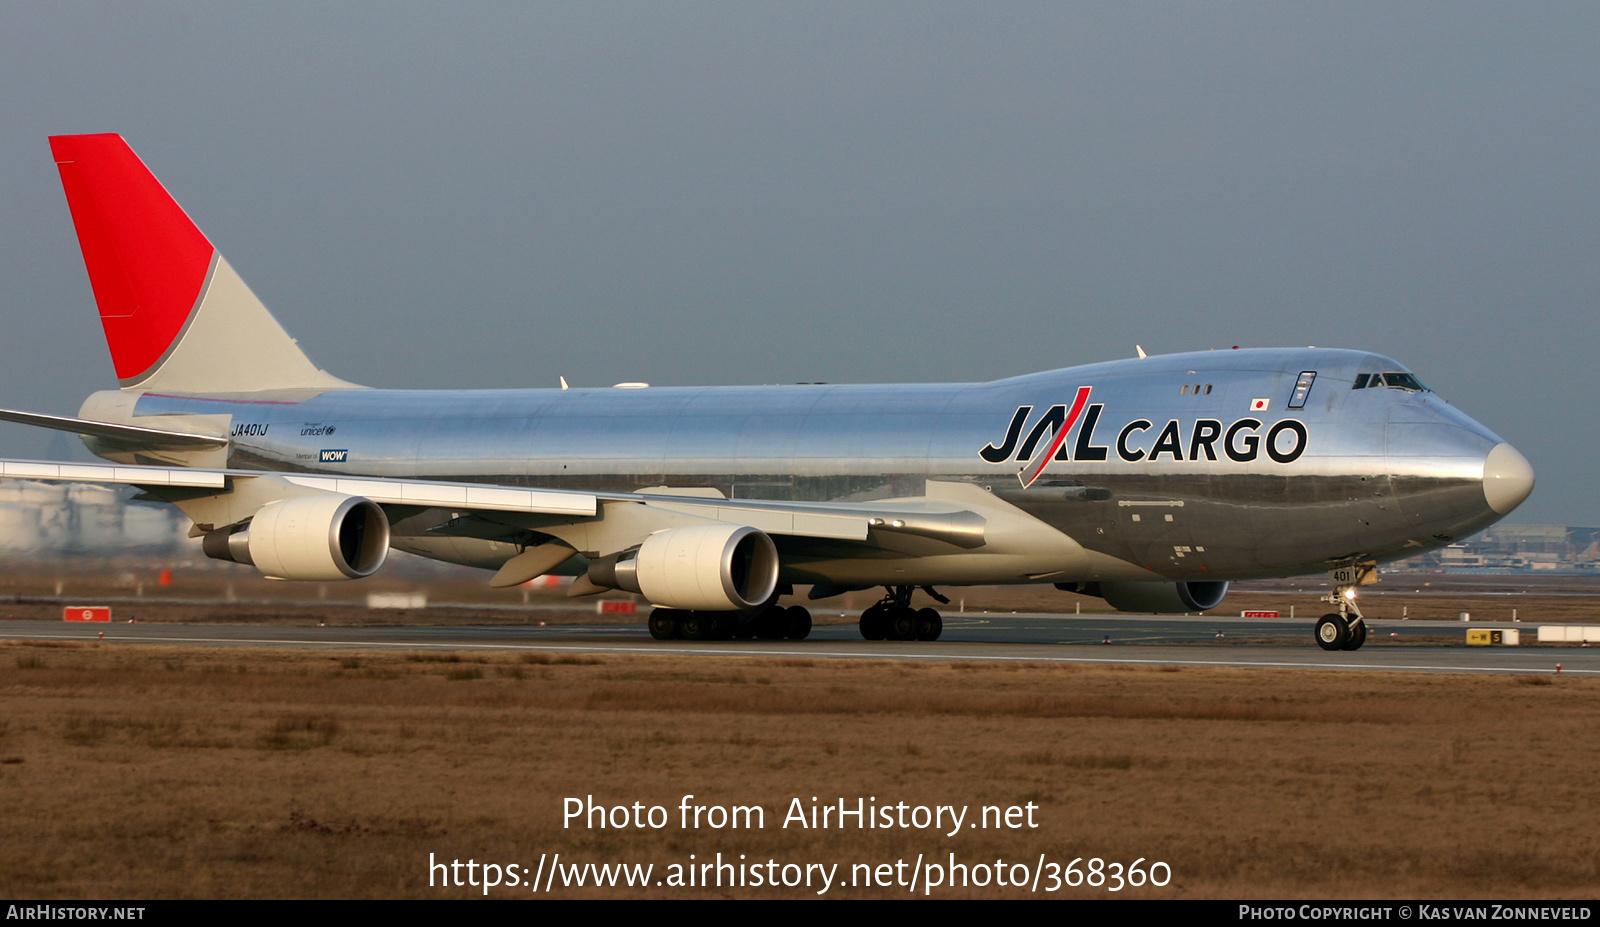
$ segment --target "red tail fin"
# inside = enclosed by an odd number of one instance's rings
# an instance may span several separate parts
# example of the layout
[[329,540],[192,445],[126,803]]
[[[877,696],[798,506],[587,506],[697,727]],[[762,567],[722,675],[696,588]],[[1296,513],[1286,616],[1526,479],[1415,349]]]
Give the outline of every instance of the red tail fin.
[[119,380],[124,389],[200,393],[353,388],[316,367],[120,137],[108,134],[50,138]]
[[51,137],[50,144],[61,176],[119,381],[127,381],[147,375],[171,348],[197,308],[216,250],[118,134]]

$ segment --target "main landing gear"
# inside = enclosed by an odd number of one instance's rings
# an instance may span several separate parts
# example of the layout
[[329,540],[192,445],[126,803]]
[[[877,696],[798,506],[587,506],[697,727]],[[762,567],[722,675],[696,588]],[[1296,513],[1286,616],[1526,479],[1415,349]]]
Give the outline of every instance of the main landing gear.
[[[648,626],[652,638],[659,640],[680,639],[698,641],[738,639],[799,640],[807,638],[812,630],[812,619],[808,610],[800,606],[781,606],[774,603],[752,616],[742,618],[740,613],[729,611],[711,612],[656,608],[649,613]],[[943,617],[933,608],[913,609],[910,604],[914,586],[888,587],[885,597],[862,613],[859,624],[862,636],[868,640],[935,641],[942,635]],[[926,586],[924,591],[941,603],[948,603],[948,599]]]
[[[866,640],[934,641],[942,634],[942,615],[932,608],[912,609],[909,603],[914,586],[889,587],[885,597],[864,611],[859,622],[860,633]],[[944,604],[949,600],[925,587],[926,591]]]
[[774,604],[742,622],[739,613],[730,611],[712,612],[654,608],[647,619],[650,633],[655,640],[681,639],[699,641],[705,640],[750,639],[805,639],[811,631],[812,621],[809,611],[800,606],[785,607]]
[[1367,627],[1356,601],[1356,587],[1375,581],[1375,566],[1363,564],[1353,567],[1336,569],[1333,573],[1335,584],[1333,591],[1321,600],[1338,606],[1340,611],[1323,615],[1314,629],[1318,646],[1327,651],[1353,651],[1362,647],[1367,637]]

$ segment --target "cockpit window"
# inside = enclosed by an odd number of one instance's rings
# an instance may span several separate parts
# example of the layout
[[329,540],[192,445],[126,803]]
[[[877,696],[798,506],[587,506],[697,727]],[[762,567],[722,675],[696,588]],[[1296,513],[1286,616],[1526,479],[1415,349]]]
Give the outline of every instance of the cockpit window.
[[[1425,391],[1426,387],[1413,375],[1409,373],[1390,372],[1382,374],[1383,384],[1389,388],[1413,391]],[[1376,387],[1378,376],[1374,375],[1372,385]]]
[[1369,374],[1362,373],[1356,376],[1352,389],[1363,389],[1368,386]]
[[1288,409],[1302,409],[1305,405],[1310,391],[1317,375],[1315,371],[1302,371],[1297,379],[1295,387],[1288,404]]

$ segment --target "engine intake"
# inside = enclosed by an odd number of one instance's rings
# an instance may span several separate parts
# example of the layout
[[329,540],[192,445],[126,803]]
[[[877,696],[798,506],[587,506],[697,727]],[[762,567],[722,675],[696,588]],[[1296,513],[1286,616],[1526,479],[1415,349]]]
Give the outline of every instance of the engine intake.
[[344,580],[369,576],[382,566],[388,554],[390,533],[387,517],[377,504],[365,498],[338,494],[319,494],[267,503],[248,522],[208,532],[201,544],[206,555],[217,559],[253,564],[268,578],[300,580]]
[[753,527],[723,524],[707,524],[665,530],[649,536],[639,548],[593,561],[587,575],[596,584],[640,593],[657,606],[698,611],[743,610],[767,603],[776,589],[779,567],[776,548],[770,537]]

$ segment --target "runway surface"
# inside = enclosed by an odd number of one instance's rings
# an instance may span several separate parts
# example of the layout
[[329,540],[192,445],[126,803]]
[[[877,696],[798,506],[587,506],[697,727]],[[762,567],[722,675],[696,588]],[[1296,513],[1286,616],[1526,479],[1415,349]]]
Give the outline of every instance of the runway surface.
[[[85,624],[33,621],[0,622],[0,640],[97,641],[102,633],[106,643],[347,650],[484,650],[659,655],[828,658],[832,659],[1004,661],[1480,673],[1555,673],[1600,676],[1600,647],[1467,647],[1464,624],[1453,622],[1370,621],[1369,645],[1356,652],[1327,652],[1315,646],[1308,621],[1173,617],[957,614],[946,617],[943,637],[937,642],[863,641],[854,626],[818,626],[805,641],[656,642],[640,626],[533,626],[330,627],[161,624]],[[1470,627],[1519,627],[1526,641],[1536,636],[1536,626],[1473,622]],[[1461,643],[1407,643],[1408,637],[1453,640]]]

